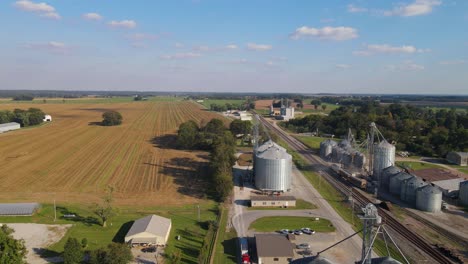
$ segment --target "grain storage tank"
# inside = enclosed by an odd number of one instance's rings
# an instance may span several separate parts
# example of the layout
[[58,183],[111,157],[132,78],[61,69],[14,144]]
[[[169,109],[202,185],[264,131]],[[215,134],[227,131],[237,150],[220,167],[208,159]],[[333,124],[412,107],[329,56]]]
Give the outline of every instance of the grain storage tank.
[[468,206],[468,181],[462,181],[464,182],[460,182],[459,193],[459,199],[461,204],[467,206]]
[[394,176],[400,172],[401,170],[398,168],[394,166],[391,166],[384,169],[381,174],[381,186],[386,189],[388,188],[390,180],[390,178]]
[[428,184],[421,179],[421,178],[413,176],[414,177],[404,180],[403,181],[401,185],[400,196],[401,200],[414,205],[416,201],[416,194],[417,190],[427,185]]
[[354,154],[354,158],[353,163],[354,167],[358,168],[359,169],[363,169],[365,165],[366,161],[366,158],[364,154],[360,152],[355,152]]
[[331,261],[321,256],[313,256],[311,257],[299,258],[289,263],[292,264],[334,264]]
[[395,176],[390,179],[389,184],[389,192],[394,195],[399,197],[400,195],[401,190],[401,186],[403,182],[404,181],[412,177],[414,177],[404,172],[400,172]]
[[416,197],[416,208],[419,210],[436,213],[440,212],[442,203],[442,192],[438,187],[430,186],[432,185],[427,185],[417,190]]
[[334,141],[330,139],[328,139],[323,141],[320,144],[320,157],[325,160],[330,160],[332,155],[332,148],[338,144]]
[[373,179],[377,181],[380,181],[382,170],[386,168],[394,165],[395,161],[395,146],[389,143],[385,140],[384,140],[374,147],[374,153],[373,158],[374,156],[373,169]]
[[337,145],[341,148],[345,150],[353,149],[352,148],[352,147],[349,141],[345,139],[343,140]]
[[347,151],[344,151],[342,155],[342,160],[341,162],[345,168],[350,168],[353,164],[353,154]]
[[286,150],[270,140],[266,142],[257,149],[254,166],[255,178],[255,183],[257,188],[264,191],[278,191],[285,192],[290,189],[291,181],[292,157]]
[[344,154],[344,150],[340,148],[337,146],[336,146],[332,148],[332,161],[336,163],[341,163],[343,154]]

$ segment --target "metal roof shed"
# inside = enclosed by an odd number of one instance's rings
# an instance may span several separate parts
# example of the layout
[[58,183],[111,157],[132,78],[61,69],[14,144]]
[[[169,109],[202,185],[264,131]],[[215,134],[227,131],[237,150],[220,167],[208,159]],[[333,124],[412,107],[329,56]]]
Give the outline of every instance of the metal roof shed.
[[5,216],[30,216],[34,214],[34,212],[41,206],[37,203],[3,203],[1,204],[0,205],[0,215]]
[[170,233],[171,227],[171,219],[170,219],[155,215],[150,215],[143,218],[136,220],[128,232],[125,237],[125,242],[132,244],[145,244],[166,245]]

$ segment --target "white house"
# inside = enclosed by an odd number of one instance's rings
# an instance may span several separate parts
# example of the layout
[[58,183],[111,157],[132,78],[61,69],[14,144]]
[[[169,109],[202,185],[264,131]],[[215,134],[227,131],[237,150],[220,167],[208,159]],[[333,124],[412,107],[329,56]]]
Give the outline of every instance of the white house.
[[171,219],[170,219],[155,215],[150,215],[143,218],[136,220],[128,232],[125,237],[125,242],[131,244],[151,244],[156,245],[165,246],[169,237],[170,232],[171,228]]
[[45,115],[43,120],[44,122],[48,121],[52,121],[52,119],[51,115]]

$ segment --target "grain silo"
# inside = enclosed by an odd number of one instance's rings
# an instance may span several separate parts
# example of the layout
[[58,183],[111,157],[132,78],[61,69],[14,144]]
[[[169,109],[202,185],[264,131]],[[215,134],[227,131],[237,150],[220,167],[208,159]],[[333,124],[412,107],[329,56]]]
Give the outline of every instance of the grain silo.
[[416,195],[416,208],[423,211],[436,213],[440,212],[441,208],[442,200],[442,192],[439,188],[429,185],[427,185],[423,187],[418,189]]
[[394,166],[391,166],[384,169],[383,170],[381,174],[381,186],[387,189],[389,185],[390,179],[392,177],[399,173],[401,170],[398,168]]
[[334,146],[332,149],[332,161],[336,163],[341,163],[343,156],[343,155],[345,151],[339,147],[338,146]]
[[321,256],[313,256],[311,257],[299,258],[289,263],[294,264],[334,264],[331,261]]
[[341,163],[342,163],[344,168],[350,168],[353,164],[353,154],[348,151],[344,151],[342,155],[342,158]]
[[353,163],[354,167],[358,168],[359,169],[363,169],[366,163],[366,158],[364,154],[360,152],[355,152],[354,154],[354,158]]
[[286,150],[270,140],[266,142],[257,149],[254,166],[255,176],[255,183],[257,188],[263,191],[278,191],[285,192],[290,189],[291,181],[292,157]]
[[345,150],[349,150],[352,149],[351,142],[350,144],[349,140],[345,139],[343,140],[337,145],[341,148]]
[[410,204],[414,205],[416,201],[416,193],[418,189],[423,187],[427,185],[427,183],[422,180],[422,179],[418,177],[412,176],[412,177],[402,181],[400,193],[400,199]]
[[460,182],[459,193],[459,199],[461,204],[467,206],[468,206],[468,181],[462,181],[464,182]]
[[373,176],[374,180],[379,181],[381,180],[381,174],[383,170],[384,169],[388,167],[393,166],[395,162],[395,146],[389,143],[385,140],[384,140],[374,147],[373,172]]
[[395,176],[390,179],[389,184],[389,191],[390,193],[399,197],[400,195],[401,190],[401,186],[404,180],[406,180],[412,177],[414,177],[404,172],[400,172]]
[[329,139],[322,141],[320,144],[320,155],[322,159],[327,160],[331,160],[333,147],[337,145],[338,144],[334,141],[330,139]]

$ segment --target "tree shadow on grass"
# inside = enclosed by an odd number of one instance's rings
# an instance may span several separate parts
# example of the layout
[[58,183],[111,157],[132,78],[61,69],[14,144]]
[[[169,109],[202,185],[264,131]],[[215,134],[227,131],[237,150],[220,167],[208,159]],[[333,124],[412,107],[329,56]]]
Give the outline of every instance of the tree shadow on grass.
[[131,221],[124,223],[120,228],[116,234],[113,238],[112,241],[118,243],[124,243],[125,241],[125,237],[128,232],[133,224],[134,222],[135,221]]
[[232,238],[228,240],[224,240],[221,244],[223,245],[224,252],[223,252],[225,256],[233,262],[237,262],[238,241],[238,238]]
[[103,126],[102,123],[103,122],[99,122],[95,121],[96,122],[89,122],[88,125],[91,126]]
[[177,139],[177,135],[173,134],[166,134],[159,136],[155,137],[150,140],[152,144],[156,147],[163,149],[177,149],[176,144]]
[[88,226],[94,225],[100,225],[100,221],[95,217],[89,216],[86,217],[82,216],[75,212],[69,210],[65,207],[61,207],[59,206],[58,205],[57,210],[60,214],[62,214],[61,218],[68,221],[79,222],[80,222]]

